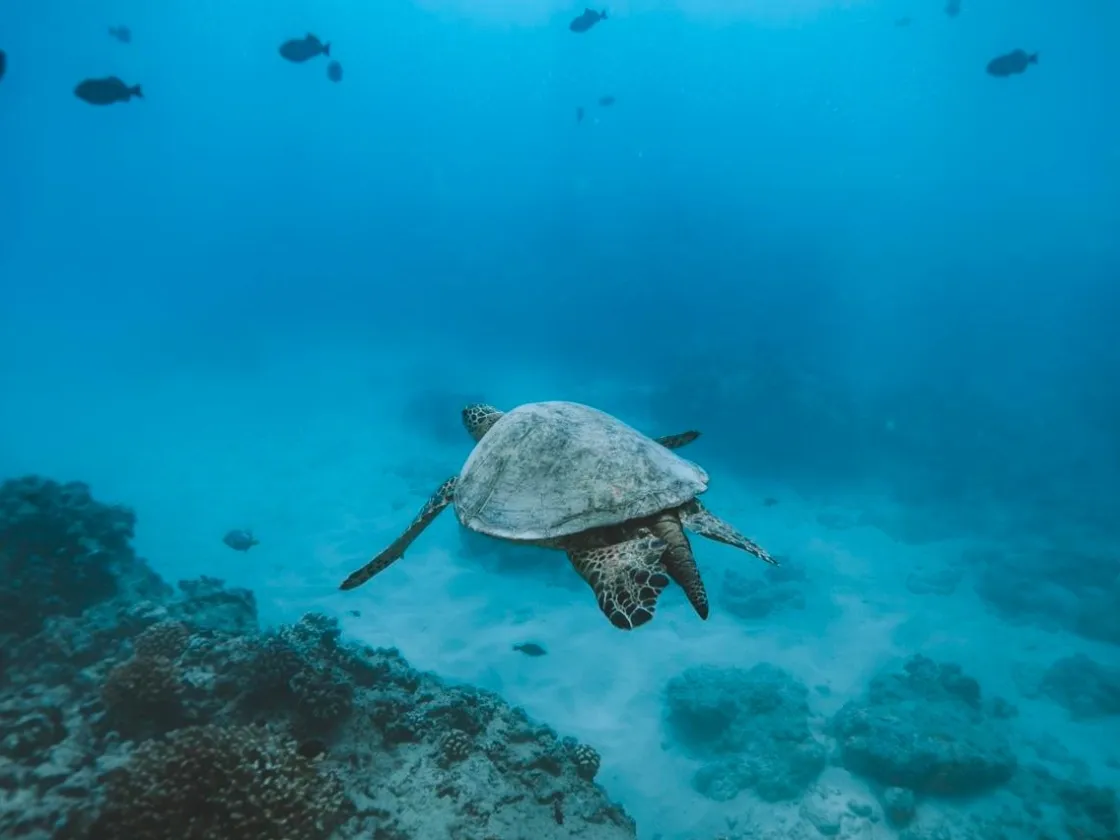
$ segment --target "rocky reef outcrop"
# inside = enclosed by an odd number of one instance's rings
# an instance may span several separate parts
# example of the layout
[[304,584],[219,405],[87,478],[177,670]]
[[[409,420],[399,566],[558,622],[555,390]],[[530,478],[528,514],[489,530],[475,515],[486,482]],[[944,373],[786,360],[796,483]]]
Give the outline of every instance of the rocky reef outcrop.
[[[865,697],[844,705],[828,725],[836,741],[836,758],[846,769],[872,782],[888,824],[901,829],[900,840],[978,840],[982,838],[1100,840],[1120,836],[1115,792],[1091,783],[1083,766],[1059,775],[1041,764],[1020,759],[1022,744],[1014,729],[1015,708],[1001,698],[983,698],[980,684],[954,663],[939,663],[919,654],[907,659],[900,670],[887,670],[872,679]],[[955,807],[987,795],[992,806],[977,814]],[[924,814],[926,801],[937,805]]]
[[[837,740],[842,764],[852,772],[874,780],[886,788],[931,795],[964,796],[982,793],[1009,781],[1017,769],[1017,760],[1005,722],[1014,710],[1003,701],[983,702],[979,683],[952,663],[939,663],[917,654],[906,661],[901,671],[881,674],[872,679],[864,699],[846,704],[831,721],[830,730]],[[885,810],[902,814],[914,811],[899,804],[891,806],[884,800]],[[906,798],[901,794],[890,794],[898,804]],[[895,820],[903,825],[908,819]]]
[[1120,715],[1120,668],[1106,666],[1082,653],[1056,660],[1045,672],[1040,683],[1040,691],[1066,708],[1074,719],[1088,719]]
[[634,840],[634,821],[594,783],[600,761],[595,749],[558,734],[492,693],[451,685],[411,667],[396,650],[368,648],[345,640],[333,618],[312,612],[294,624],[262,631],[252,593],[210,578],[182,581],[176,590],[161,581],[131,549],[132,512],[96,502],[85,487],[29,478],[0,486],[0,559],[7,574],[0,581],[0,638],[4,657],[0,695],[0,836],[16,840],[315,840],[452,838],[458,840],[579,837],[594,840]]

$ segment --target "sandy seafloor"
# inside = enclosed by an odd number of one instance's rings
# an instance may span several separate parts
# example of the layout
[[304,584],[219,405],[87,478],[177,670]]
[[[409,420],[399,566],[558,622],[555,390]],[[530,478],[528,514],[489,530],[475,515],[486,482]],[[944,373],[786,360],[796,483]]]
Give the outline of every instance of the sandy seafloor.
[[[559,553],[528,550],[545,568],[540,572],[496,572],[463,549],[458,524],[448,510],[397,565],[353,593],[336,590],[340,579],[397,535],[442,478],[455,473],[470,449],[468,436],[432,435],[432,418],[408,416],[406,407],[418,391],[478,394],[505,407],[536,399],[569,398],[610,405],[621,385],[504,362],[482,367],[453,353],[434,360],[397,351],[382,363],[369,348],[341,344],[298,353],[268,354],[220,370],[212,364],[183,365],[171,376],[157,366],[123,365],[115,381],[55,360],[4,373],[6,394],[21,396],[3,406],[0,464],[4,477],[30,472],[90,483],[97,498],[129,504],[138,512],[137,548],[169,580],[205,574],[256,590],[264,622],[292,620],[311,608],[339,616],[346,632],[373,645],[398,647],[416,667],[494,690],[556,728],[596,747],[604,758],[599,780],[636,818],[642,838],[711,838],[735,818],[764,823],[796,816],[796,805],[763,805],[747,795],[719,804],[690,789],[694,764],[671,744],[662,726],[662,693],[667,680],[689,666],[703,663],[749,667],[760,661],[775,662],[816,690],[809,695],[819,723],[862,690],[876,670],[914,652],[958,662],[981,681],[985,694],[1000,694],[1020,707],[1019,731],[1057,738],[1089,766],[1097,784],[1120,785],[1120,775],[1104,763],[1120,751],[1115,722],[1071,723],[1065,711],[1051,702],[1019,697],[1012,673],[1080,650],[1107,664],[1117,661],[1116,649],[1030,626],[1006,624],[987,609],[967,584],[950,596],[913,596],[904,585],[910,570],[959,560],[966,542],[901,545],[877,528],[852,525],[870,508],[883,518],[894,514],[888,501],[868,498],[805,501],[789,488],[746,481],[706,459],[703,439],[688,450],[713,476],[706,503],[769,549],[808,570],[809,608],[777,612],[770,620],[745,623],[727,614],[716,596],[725,568],[753,570],[757,560],[716,543],[693,540],[713,601],[712,617],[702,623],[675,589],[666,591],[655,621],[635,633],[618,632],[600,615],[592,596]],[[247,555],[231,552],[219,539],[233,527],[251,527],[263,542]],[[830,767],[824,781],[870,798],[863,784]],[[513,643],[540,642],[550,653],[537,659],[512,652]],[[623,419],[658,435],[682,430],[653,428],[637,408]],[[762,507],[763,497],[779,498],[778,506]]]

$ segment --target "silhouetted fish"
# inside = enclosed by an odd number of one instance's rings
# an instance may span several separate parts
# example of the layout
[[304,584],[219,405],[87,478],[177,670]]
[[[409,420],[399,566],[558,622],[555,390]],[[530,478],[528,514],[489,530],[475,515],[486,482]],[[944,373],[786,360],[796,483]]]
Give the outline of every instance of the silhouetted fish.
[[612,95],[606,95],[601,97],[598,101],[598,105],[605,107],[609,107],[616,103],[616,98]]
[[528,656],[537,657],[546,655],[547,651],[541,646],[531,642],[514,645],[513,649],[521,652]]
[[1023,73],[1029,65],[1038,63],[1038,53],[1030,54],[1020,48],[1009,53],[996,57],[989,62],[986,69],[989,74],[998,77],[1005,77],[1015,74]]
[[119,26],[117,27],[110,27],[108,31],[109,35],[121,42],[126,44],[131,42],[131,30],[126,26]]
[[582,122],[585,114],[585,109],[581,106],[577,106],[576,111],[576,117],[577,123]]
[[234,550],[247,552],[252,547],[260,543],[254,536],[251,531],[242,529],[235,529],[228,532],[223,538],[222,542]]
[[108,105],[119,102],[127,102],[133,97],[143,98],[140,85],[130,86],[115,76],[96,79],[86,79],[77,85],[74,92],[77,97],[91,104],[98,105]]
[[607,15],[606,10],[598,12],[585,7],[585,11],[570,22],[569,28],[572,32],[579,33],[587,32],[597,23],[601,20],[607,20]]
[[762,504],[765,507],[771,507],[776,505],[779,503],[778,500],[772,497],[767,497],[763,499]]
[[0,79],[2,79],[5,73],[6,69],[6,53],[2,50],[0,50]]
[[947,4],[945,8],[945,13],[952,18],[958,16],[961,10],[961,0],[948,0]]
[[302,39],[291,39],[283,43],[279,48],[280,55],[288,61],[299,63],[304,62],[320,55],[330,56],[330,44],[321,42],[317,36],[309,33]]
[[333,60],[328,64],[327,73],[328,78],[333,82],[340,82],[342,78],[342,68],[340,63],[336,60]]
[[913,21],[910,17],[903,17],[897,19],[894,25],[899,28],[907,27],[911,25]]

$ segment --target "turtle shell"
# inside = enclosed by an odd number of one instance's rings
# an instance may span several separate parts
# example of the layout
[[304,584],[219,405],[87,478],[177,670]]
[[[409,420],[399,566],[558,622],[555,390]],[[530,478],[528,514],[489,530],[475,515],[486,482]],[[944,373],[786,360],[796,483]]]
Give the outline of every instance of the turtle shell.
[[500,418],[475,447],[461,470],[455,493],[455,510],[460,522],[471,530],[511,540],[548,540],[649,515],[687,503],[707,489],[709,477],[703,469],[605,412],[574,402],[552,401],[521,405]]

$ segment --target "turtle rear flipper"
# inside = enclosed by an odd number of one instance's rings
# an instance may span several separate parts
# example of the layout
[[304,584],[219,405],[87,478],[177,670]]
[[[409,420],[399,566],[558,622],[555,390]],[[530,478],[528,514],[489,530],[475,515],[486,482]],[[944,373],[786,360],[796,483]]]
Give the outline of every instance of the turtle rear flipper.
[[681,508],[680,515],[682,525],[689,530],[704,537],[744,550],[767,563],[774,565],[780,564],[766,551],[754,542],[740,533],[732,526],[710,512],[697,499]]
[[658,597],[671,581],[661,565],[661,557],[667,547],[665,542],[647,534],[637,538],[604,547],[580,549],[574,547],[568,550],[568,558],[576,570],[593,589],[600,609],[616,628],[628,630],[641,626],[653,618]]
[[424,530],[454,499],[454,493],[458,477],[452,477],[443,482],[427,501],[419,513],[401,536],[383,551],[363,566],[349,575],[339,587],[343,590],[351,590],[361,585],[402,557],[406,549]]
[[662,564],[669,575],[684,591],[689,602],[701,619],[706,620],[709,614],[709,603],[707,593],[687,537],[684,533],[680,519],[674,513],[664,513],[657,517],[650,526],[653,535],[665,543],[667,547],[661,559]]
[[657,443],[669,449],[675,449],[680,448],[696,440],[700,435],[699,431],[691,430],[682,433],[660,437],[655,439]]

